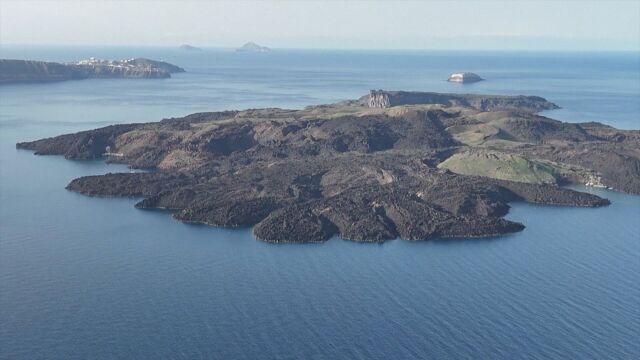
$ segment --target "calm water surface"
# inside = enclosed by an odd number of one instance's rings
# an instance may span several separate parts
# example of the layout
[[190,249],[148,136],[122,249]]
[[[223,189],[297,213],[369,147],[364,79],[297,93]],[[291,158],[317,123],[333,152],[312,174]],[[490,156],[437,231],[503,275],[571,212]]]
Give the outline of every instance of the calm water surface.
[[[334,239],[320,245],[271,245],[254,240],[249,230],[230,230],[182,224],[162,212],[135,210],[136,199],[94,199],[66,191],[64,185],[77,176],[129,170],[99,162],[67,161],[60,157],[40,157],[14,148],[16,142],[117,123],[149,121],[201,111],[273,106],[296,108],[361,96],[373,88],[456,92],[541,95],[563,107],[545,115],[568,121],[600,121],[622,128],[640,128],[640,56],[636,53],[546,53],[279,51],[263,54],[240,54],[215,48],[196,53],[154,48],[40,48],[2,47],[0,57],[65,61],[92,56],[114,58],[145,56],[177,63],[189,71],[166,80],[93,80],[0,87],[0,359],[191,359],[196,358],[259,359],[638,359],[640,353],[640,197],[599,190],[586,190],[611,199],[612,206],[596,209],[572,208],[514,204],[508,218],[526,224],[524,232],[500,238],[417,242],[391,241],[380,245],[355,243]],[[460,86],[443,81],[451,71],[475,71],[489,80],[469,86]]]

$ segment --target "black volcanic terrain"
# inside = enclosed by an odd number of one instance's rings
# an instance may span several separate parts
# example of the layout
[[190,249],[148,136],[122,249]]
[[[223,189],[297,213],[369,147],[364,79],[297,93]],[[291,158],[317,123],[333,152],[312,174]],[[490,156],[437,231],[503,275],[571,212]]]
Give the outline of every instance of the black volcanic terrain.
[[382,241],[396,238],[419,240],[440,237],[473,237],[503,234],[522,230],[524,225],[503,219],[513,201],[588,207],[607,205],[609,200],[558,186],[575,183],[640,194],[640,130],[620,130],[598,123],[564,123],[537,114],[557,106],[540,97],[442,94],[434,93],[374,91],[357,100],[293,110],[271,108],[193,114],[182,118],[173,118],[154,123],[118,125],[19,144],[18,148],[35,150],[39,155],[63,155],[69,159],[101,159],[155,171],[140,173],[117,173],[74,179],[67,189],[91,196],[144,197],[136,206],[143,209],[171,209],[178,220],[227,227],[253,227],[256,238],[272,242],[320,242],[334,236],[357,241]]

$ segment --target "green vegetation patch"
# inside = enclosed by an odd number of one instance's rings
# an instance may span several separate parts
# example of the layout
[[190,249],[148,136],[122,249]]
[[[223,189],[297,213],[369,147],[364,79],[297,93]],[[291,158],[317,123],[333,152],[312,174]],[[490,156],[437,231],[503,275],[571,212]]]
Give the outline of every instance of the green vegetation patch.
[[532,160],[516,155],[503,153],[495,151],[467,151],[455,154],[438,165],[438,168],[447,169],[455,173],[465,175],[482,176],[499,179],[538,184],[547,183],[557,183],[556,169],[549,164],[541,161]]

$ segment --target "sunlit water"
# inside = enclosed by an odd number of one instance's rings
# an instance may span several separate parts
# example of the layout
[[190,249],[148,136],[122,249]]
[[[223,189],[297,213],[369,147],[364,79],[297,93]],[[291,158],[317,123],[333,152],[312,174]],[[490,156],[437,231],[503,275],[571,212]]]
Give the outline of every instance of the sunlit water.
[[[541,95],[563,107],[545,115],[569,121],[600,121],[622,128],[640,128],[640,56],[636,53],[519,53],[286,51],[246,55],[218,49],[192,53],[169,49],[99,48],[4,48],[0,51],[1,58],[31,58],[63,61],[92,56],[114,58],[145,56],[177,63],[189,71],[166,80],[89,80],[47,84],[16,85],[0,87],[0,359],[194,359],[404,359],[640,359],[640,197],[599,190],[589,190],[613,201],[610,207],[592,209],[514,204],[508,218],[526,224],[524,232],[499,238],[416,242],[390,241],[381,245],[356,243],[333,239],[321,245],[270,245],[253,239],[250,230],[229,230],[179,223],[166,213],[134,209],[135,199],[93,199],[63,189],[73,177],[128,170],[124,167],[38,156],[14,148],[16,142],[117,123],[149,121],[201,111],[271,106],[298,108],[308,105],[358,97],[375,88],[433,91]],[[444,82],[450,71],[475,71],[488,80],[468,87]]]

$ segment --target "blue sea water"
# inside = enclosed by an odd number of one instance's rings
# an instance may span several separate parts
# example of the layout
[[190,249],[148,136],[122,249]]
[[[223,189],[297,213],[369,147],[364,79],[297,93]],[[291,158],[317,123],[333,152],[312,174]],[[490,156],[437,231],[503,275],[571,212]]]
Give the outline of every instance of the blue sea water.
[[[14,149],[17,142],[118,123],[150,121],[201,111],[273,106],[294,108],[358,97],[376,88],[453,92],[541,95],[563,107],[544,115],[567,121],[600,121],[621,128],[640,129],[640,55],[636,53],[609,53],[306,51],[281,50],[256,54],[238,53],[218,48],[193,53],[165,48],[31,47],[0,47],[0,57],[64,61],[87,57],[122,58],[142,56],[178,63],[188,71],[165,80],[91,80],[0,87],[0,359],[568,359],[640,359],[640,197],[602,190],[580,188],[611,199],[612,206],[594,209],[515,204],[507,218],[526,224],[524,232],[499,238],[413,242],[397,240],[379,244],[362,244],[334,239],[319,245],[273,245],[254,240],[249,229],[232,230],[182,224],[163,212],[135,210],[135,199],[85,197],[63,189],[72,178],[129,169],[96,161],[70,161],[54,156],[42,157]],[[450,71],[476,71],[488,81],[464,86],[444,82]]]

